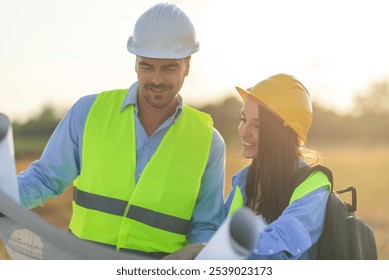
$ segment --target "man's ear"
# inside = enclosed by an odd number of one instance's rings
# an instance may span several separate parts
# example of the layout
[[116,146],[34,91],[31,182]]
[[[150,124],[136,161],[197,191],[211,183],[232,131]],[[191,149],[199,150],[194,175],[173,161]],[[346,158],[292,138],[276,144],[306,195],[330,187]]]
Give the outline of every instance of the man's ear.
[[185,64],[186,68],[185,77],[189,74],[190,66],[190,64],[191,56],[189,56],[185,58]]
[[134,69],[137,74],[138,66],[138,56],[136,56],[136,58],[134,68],[136,69]]

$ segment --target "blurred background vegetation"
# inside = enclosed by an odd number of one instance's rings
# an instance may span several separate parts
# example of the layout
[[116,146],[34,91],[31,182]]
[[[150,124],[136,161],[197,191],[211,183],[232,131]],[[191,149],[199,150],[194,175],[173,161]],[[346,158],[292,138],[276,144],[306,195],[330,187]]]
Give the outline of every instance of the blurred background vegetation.
[[[364,92],[356,95],[353,103],[352,111],[346,114],[340,114],[334,111],[330,108],[326,108],[319,104],[314,104],[314,120],[308,136],[308,144],[320,145],[325,144],[334,144],[351,143],[376,145],[384,143],[389,143],[389,81],[379,81],[374,83]],[[46,104],[38,114],[23,122],[16,120],[13,123],[13,129],[15,144],[16,156],[22,156],[32,154],[40,154],[50,136],[59,122],[63,115],[63,110],[58,110],[55,105]],[[223,136],[227,144],[235,144],[235,141],[239,141],[237,133],[237,127],[239,123],[240,111],[242,103],[238,98],[228,95],[229,97],[222,101],[201,106],[191,105],[212,115],[214,120],[215,126]]]
[[[351,112],[341,114],[314,101],[314,117],[312,126],[308,136],[308,147],[318,151],[322,157],[322,163],[333,171],[335,186],[335,190],[353,185],[357,188],[358,198],[358,204],[357,215],[362,218],[373,228],[376,238],[379,259],[389,259],[389,220],[387,216],[389,209],[389,101],[389,81],[384,80],[373,83],[363,92],[356,94]],[[36,115],[23,122],[17,120],[13,121],[13,130],[17,168],[17,172],[24,170],[33,160],[38,159],[51,135],[65,112],[52,105],[48,104]],[[229,192],[231,185],[230,181],[233,174],[249,162],[240,156],[241,145],[237,131],[242,103],[236,94],[229,94],[225,100],[201,106],[191,105],[212,115],[215,126],[225,139],[227,149],[226,166],[226,179],[225,196]],[[66,230],[71,213],[72,186],[62,196],[50,200],[43,206],[38,207],[33,210],[52,223]],[[349,197],[343,198],[348,202]]]

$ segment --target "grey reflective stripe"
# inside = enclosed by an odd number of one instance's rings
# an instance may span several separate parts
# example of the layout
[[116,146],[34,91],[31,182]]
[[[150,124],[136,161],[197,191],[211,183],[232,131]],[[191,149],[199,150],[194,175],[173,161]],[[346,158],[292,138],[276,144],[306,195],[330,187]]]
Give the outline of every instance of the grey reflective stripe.
[[[156,228],[179,234],[186,235],[190,221],[161,213],[137,206],[131,205],[126,217]],[[127,201],[120,200],[86,192],[78,189],[74,186],[73,199],[76,204],[85,208],[96,210],[119,216],[123,216],[128,203]]]
[[[133,256],[139,256],[139,259],[143,259],[143,257],[147,258],[156,259],[161,259],[170,253],[158,252],[148,252],[125,248],[119,248],[119,252],[123,252],[125,254],[129,254]],[[111,249],[112,250],[116,251],[116,246],[96,241],[88,240],[84,239],[84,241],[89,243],[96,244],[97,244],[102,247]],[[70,229],[68,230],[69,234],[78,238],[75,234],[74,235]]]
[[128,203],[127,201],[111,198],[104,196],[99,195],[85,192],[74,187],[73,195],[73,199],[76,204],[85,208],[96,210],[119,216],[123,216]]
[[127,217],[137,221],[159,229],[179,234],[186,235],[189,225],[190,220],[186,220],[172,216],[161,213],[156,212],[148,209],[133,205],[131,205],[127,215]]
[[131,249],[124,248],[120,248],[119,251],[125,254],[129,254],[142,256],[154,259],[161,259],[169,254],[170,253],[158,252],[147,252]]

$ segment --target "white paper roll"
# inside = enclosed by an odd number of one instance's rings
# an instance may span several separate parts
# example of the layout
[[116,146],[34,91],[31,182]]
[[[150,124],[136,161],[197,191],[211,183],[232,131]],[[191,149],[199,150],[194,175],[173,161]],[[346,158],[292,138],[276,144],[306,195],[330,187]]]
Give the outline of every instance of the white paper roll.
[[0,190],[5,193],[16,202],[20,204],[19,194],[17,182],[16,177],[16,168],[14,152],[14,146],[12,128],[9,118],[5,114],[0,113]]
[[255,215],[250,209],[245,207],[235,212],[231,217],[227,217],[205,247],[200,252],[195,259],[198,260],[243,260],[248,258],[256,244],[257,237],[261,228]]

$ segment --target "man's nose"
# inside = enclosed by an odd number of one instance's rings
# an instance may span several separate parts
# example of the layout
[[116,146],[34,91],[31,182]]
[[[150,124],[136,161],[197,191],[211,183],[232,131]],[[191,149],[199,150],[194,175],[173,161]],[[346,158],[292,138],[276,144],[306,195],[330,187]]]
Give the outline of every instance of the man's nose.
[[163,77],[162,73],[159,71],[154,71],[152,75],[151,80],[154,84],[158,86],[163,83],[164,80]]

